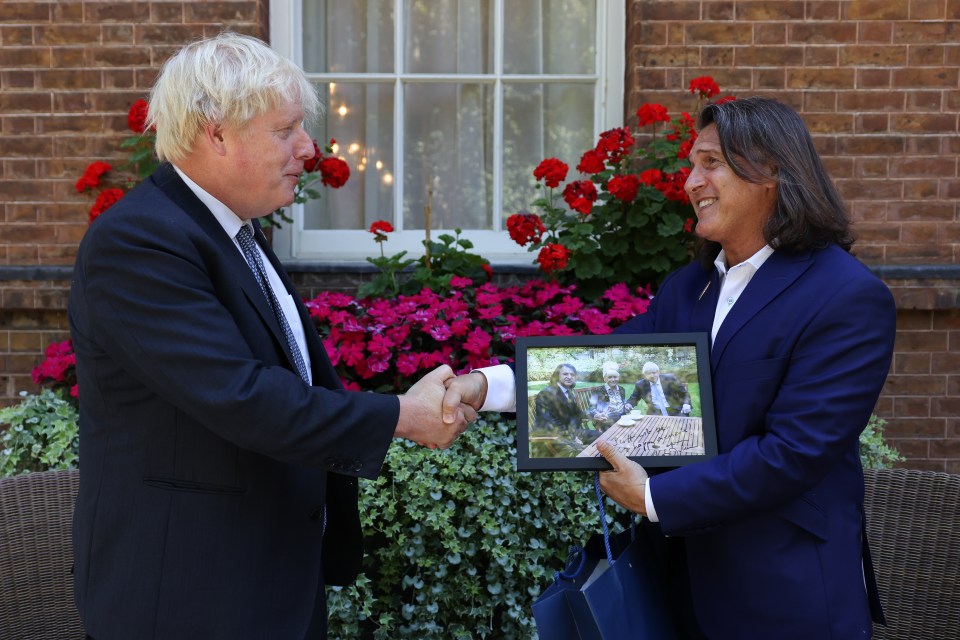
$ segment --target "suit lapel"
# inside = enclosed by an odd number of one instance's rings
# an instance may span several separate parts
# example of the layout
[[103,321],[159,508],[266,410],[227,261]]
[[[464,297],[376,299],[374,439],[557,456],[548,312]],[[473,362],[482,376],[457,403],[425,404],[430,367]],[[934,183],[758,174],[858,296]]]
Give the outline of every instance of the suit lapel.
[[[183,181],[169,163],[163,163],[151,177],[160,189],[184,211],[213,241],[228,264],[231,272],[236,276],[235,280],[261,319],[268,327],[283,350],[292,371],[297,370],[285,336],[270,305],[242,254],[212,213]],[[305,330],[315,381],[322,368],[317,366],[318,360],[328,362],[328,368],[332,368],[318,337],[308,329],[313,325],[301,302],[294,296]],[[293,291],[291,283],[275,254],[266,242],[258,222],[254,221],[254,237],[279,275],[288,291]],[[334,376],[338,385],[340,380]]]
[[735,335],[758,313],[773,300],[783,292],[805,271],[812,265],[811,253],[789,254],[776,250],[755,274],[721,326],[713,343],[711,351],[711,362],[715,371],[725,349]]
[[711,333],[720,289],[719,273],[714,266],[705,282],[694,305],[691,315],[691,331]]

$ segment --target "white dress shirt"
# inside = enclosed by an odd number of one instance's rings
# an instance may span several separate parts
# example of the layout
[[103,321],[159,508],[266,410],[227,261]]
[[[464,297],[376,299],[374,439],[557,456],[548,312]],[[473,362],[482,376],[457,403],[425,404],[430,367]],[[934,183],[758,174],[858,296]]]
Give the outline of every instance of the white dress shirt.
[[[273,266],[260,246],[256,243],[256,248],[259,252],[271,287],[286,318],[303,358],[310,384],[312,384],[311,362],[306,345],[305,331],[292,295],[286,292],[285,286]],[[225,205],[198,185],[174,165],[175,170],[189,188],[211,212],[230,238],[240,254],[246,259],[236,237],[242,225],[246,224],[251,227],[251,235],[253,231],[251,223],[240,218]]]

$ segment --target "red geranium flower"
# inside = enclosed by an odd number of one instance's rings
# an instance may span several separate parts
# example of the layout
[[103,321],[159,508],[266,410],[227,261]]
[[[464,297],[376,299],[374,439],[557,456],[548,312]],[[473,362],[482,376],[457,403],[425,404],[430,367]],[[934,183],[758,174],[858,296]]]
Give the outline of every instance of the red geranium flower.
[[690,83],[690,91],[693,95],[699,93],[700,97],[705,98],[709,98],[719,94],[720,90],[718,84],[714,81],[712,77],[707,76],[703,76],[692,79]]
[[537,261],[544,272],[549,273],[566,268],[570,252],[564,245],[554,243],[544,246],[540,251],[538,255]]
[[82,192],[87,189],[96,188],[100,186],[100,180],[101,176],[113,168],[109,163],[102,161],[96,161],[89,164],[86,168],[82,177],[76,182],[75,186],[76,192]]
[[595,185],[591,181],[585,180],[570,182],[565,188],[563,192],[563,197],[570,208],[584,215],[588,215],[591,212],[593,203],[596,201],[598,196]]
[[145,125],[148,113],[148,102],[142,98],[135,101],[131,106],[129,110],[127,119],[129,129],[135,133],[140,134],[144,133],[146,128]]
[[582,156],[580,162],[577,166],[577,170],[581,173],[586,174],[595,174],[605,170],[604,157],[600,152],[595,149],[589,149]]
[[669,122],[670,120],[666,107],[660,104],[654,103],[645,103],[639,107],[637,112],[638,126],[644,126],[660,122]]
[[350,175],[350,171],[349,167],[345,161],[339,158],[333,157],[326,157],[319,161],[319,169],[322,176],[321,183],[336,189],[342,187],[347,181]]
[[635,142],[634,138],[627,127],[620,127],[601,133],[596,149],[600,153],[611,162],[615,164],[621,160],[623,156],[629,152]]
[[[314,156],[304,162],[304,171],[311,173],[316,171],[320,167],[320,162],[323,158],[321,151],[316,140],[313,140],[314,152]],[[347,176],[349,176],[349,167]]]
[[639,181],[644,184],[650,186],[655,186],[663,180],[663,172],[659,169],[649,169],[642,172],[639,177]]
[[561,182],[566,179],[567,173],[569,168],[567,164],[555,158],[547,158],[540,163],[535,169],[533,173],[534,177],[539,181],[543,181],[548,188],[557,188]]
[[527,213],[517,213],[508,217],[507,222],[507,228],[511,239],[521,246],[524,246],[531,242],[539,242],[546,229],[540,217],[535,214]]
[[607,191],[617,199],[624,202],[629,202],[633,201],[637,194],[640,183],[640,179],[635,174],[628,174],[626,175],[617,175],[611,178],[607,185]]
[[383,220],[378,220],[371,224],[371,225],[368,231],[377,235],[384,233],[389,233],[395,231],[391,223],[387,221]]
[[97,198],[89,213],[89,222],[91,223],[100,215],[124,196],[123,190],[116,188],[109,188],[101,192]]

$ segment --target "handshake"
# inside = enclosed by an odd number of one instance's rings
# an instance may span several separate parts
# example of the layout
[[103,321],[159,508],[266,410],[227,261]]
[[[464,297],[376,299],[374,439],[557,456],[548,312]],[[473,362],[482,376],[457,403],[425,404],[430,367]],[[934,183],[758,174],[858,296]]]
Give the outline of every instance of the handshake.
[[454,374],[450,366],[443,365],[424,376],[404,394],[400,396],[400,413],[395,436],[404,438],[430,448],[446,449],[477,419],[477,413],[484,402],[487,390],[487,379],[482,373],[474,372],[458,376]]

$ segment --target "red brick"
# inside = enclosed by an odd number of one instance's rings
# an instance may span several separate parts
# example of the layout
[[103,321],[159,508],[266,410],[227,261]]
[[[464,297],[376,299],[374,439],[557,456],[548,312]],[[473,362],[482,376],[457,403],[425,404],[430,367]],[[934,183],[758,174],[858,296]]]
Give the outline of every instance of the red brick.
[[638,63],[645,67],[655,67],[659,66],[670,67],[694,67],[699,65],[700,58],[699,50],[696,48],[667,47],[658,49],[648,49],[641,52],[638,58]]
[[753,40],[754,44],[761,45],[783,45],[787,43],[787,26],[783,23],[756,23],[753,28],[754,33]]
[[840,152],[846,155],[859,155],[863,156],[878,155],[889,155],[902,153],[904,147],[904,143],[902,137],[882,136],[854,136],[841,139],[840,146]]
[[[911,20],[941,20],[945,18],[944,7],[944,2],[941,0],[910,0],[910,9],[909,16]],[[958,14],[952,16],[956,18]]]
[[813,46],[804,48],[803,66],[808,67],[832,67],[837,65],[839,60],[839,47],[833,46]]
[[701,16],[701,2],[692,0],[642,0],[633,4],[636,19],[644,21],[655,21],[659,20],[676,21],[698,20]]
[[854,86],[856,72],[852,69],[836,68],[798,68],[796,69],[788,69],[786,87],[796,89],[821,89],[825,88],[836,89],[847,89]]
[[41,25],[35,28],[36,43],[44,45],[74,45],[100,42],[100,27],[95,25],[55,24],[53,25]]
[[101,73],[97,70],[65,69],[58,70],[42,70],[37,72],[38,86],[42,88],[46,88],[57,91],[85,89],[99,89],[101,85]]
[[897,353],[894,358],[893,369],[897,374],[927,374],[931,373],[931,357],[929,353]]
[[714,1],[703,3],[702,9],[704,20],[730,20],[734,18],[735,7],[735,3],[730,1]]
[[847,114],[839,113],[819,113],[815,114],[808,114],[803,118],[812,133],[853,133],[853,117]]
[[23,68],[46,68],[50,66],[50,52],[48,48],[31,48],[22,47],[12,48],[0,47],[0,68],[6,69]]
[[907,56],[907,46],[883,46],[875,45],[861,46],[857,45],[844,47],[841,51],[840,60],[841,66],[846,67],[869,66],[894,67],[900,67],[905,64]]
[[179,50],[183,43],[194,41],[204,36],[203,27],[198,25],[178,24],[169,24],[157,25],[149,23],[135,25],[134,34],[134,41],[137,46],[141,46],[153,44],[170,44],[173,51]]
[[49,20],[52,3],[36,2],[25,2],[10,1],[6,2],[0,2],[0,22],[5,23],[34,23],[45,22]]
[[807,45],[826,44],[852,44],[857,42],[857,24],[852,22],[837,22],[833,23],[794,23],[789,26],[789,42]]
[[180,3],[150,2],[113,2],[105,3],[87,2],[86,7],[86,21],[92,23],[101,25],[118,22],[139,23],[147,21],[150,17],[151,7],[158,5],[171,5],[179,7]]
[[[102,42],[104,46],[111,45],[134,45],[134,26],[131,24],[104,24],[101,29],[102,37]],[[168,3],[174,6],[179,6],[178,4]]]
[[[910,180],[904,182],[904,198],[908,200],[935,199],[939,198],[939,187],[938,180]],[[904,234],[903,239],[904,242],[910,242],[916,240],[916,236],[911,240]],[[936,240],[936,233],[933,239]]]
[[929,157],[925,158],[891,158],[890,168],[892,177],[907,177],[911,176],[922,177],[939,176],[937,175],[949,176],[956,175],[956,158]]
[[786,69],[780,68],[775,68],[771,69],[755,69],[753,85],[760,90],[783,90],[786,85]]
[[[886,262],[890,264],[908,264],[943,263],[952,260],[952,249],[948,246],[925,244],[914,245],[899,244],[892,246],[887,246],[885,252]],[[934,291],[930,295],[926,295],[927,301],[924,308],[942,308],[943,303]],[[910,307],[909,301],[905,301],[903,305]]]
[[882,111],[902,111],[904,104],[904,95],[898,92],[880,91],[860,91],[856,92],[839,92],[838,107],[841,111],[851,111],[856,112],[869,111],[873,112]]
[[892,71],[887,69],[860,68],[856,70],[856,85],[857,89],[886,89],[892,86]]
[[913,418],[888,418],[885,427],[885,435],[892,439],[909,438],[935,438],[944,436],[945,423],[942,418]]
[[742,0],[736,3],[736,19],[744,21],[764,21],[801,20],[805,17],[803,3],[795,2],[783,2],[779,0]]
[[733,65],[734,61],[734,47],[715,47],[705,46],[701,48],[701,57],[703,64],[711,66],[716,66]]
[[887,180],[871,180],[858,179],[854,180],[837,180],[836,185],[842,197],[846,200],[860,199],[867,200],[895,200],[900,198],[902,194],[902,188],[899,183]]
[[895,384],[886,389],[888,393],[894,394],[893,402],[894,406],[893,416],[897,418],[906,418],[915,417],[926,418],[930,417],[930,399],[927,395],[919,394],[912,396],[897,395],[897,388]]
[[[789,67],[802,65],[804,51],[802,47],[792,46],[755,46],[753,47],[741,47],[736,49],[736,65],[740,67],[763,66]],[[834,75],[838,70],[824,70],[826,75]],[[825,85],[817,84],[811,86],[831,86],[828,78]]]
[[843,17],[855,20],[903,20],[909,18],[908,2],[904,0],[859,0],[843,4]]
[[[858,134],[864,134],[885,133],[889,131],[889,116],[885,114],[869,113],[861,113],[854,116],[854,131]],[[873,160],[868,157],[867,161]]]
[[956,88],[958,81],[958,70],[947,68],[901,68],[893,70],[893,86],[903,88],[915,87],[925,89],[929,89],[933,87]]
[[931,392],[931,415],[938,416],[947,416],[954,417],[960,414],[960,397],[937,397],[937,394]]
[[857,42],[862,45],[869,44],[891,44],[893,41],[893,34],[892,23],[882,22],[860,22],[858,25],[858,37]]
[[933,132],[956,133],[957,118],[955,114],[928,114],[912,113],[891,116],[891,127],[894,131],[915,132],[928,134]]

